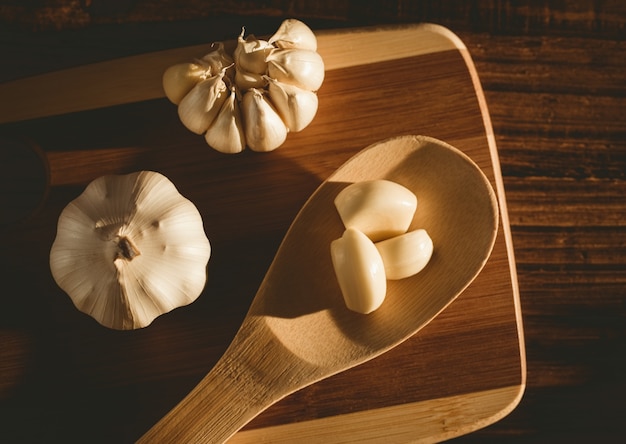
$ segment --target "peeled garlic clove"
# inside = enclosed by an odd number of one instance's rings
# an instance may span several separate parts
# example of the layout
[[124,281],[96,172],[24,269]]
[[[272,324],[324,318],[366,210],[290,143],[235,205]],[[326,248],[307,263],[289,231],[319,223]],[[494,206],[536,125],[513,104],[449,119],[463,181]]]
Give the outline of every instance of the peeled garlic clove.
[[284,83],[291,84],[310,91],[317,91],[323,83],[325,72],[324,62],[319,54],[315,51],[304,49],[275,49],[267,56],[268,70],[268,75],[272,78]]
[[242,30],[242,34],[238,37],[237,46],[234,52],[234,60],[237,68],[251,73],[260,74],[265,74],[267,69],[266,57],[273,48],[267,41],[257,39],[255,36],[251,35],[246,39],[242,38],[245,30]]
[[205,140],[211,147],[220,152],[225,153],[238,153],[244,150],[245,146],[245,139],[240,111],[234,88],[229,97],[222,106],[217,116],[205,134]]
[[238,69],[235,74],[235,83],[240,91],[245,91],[252,88],[264,88],[267,84],[267,80],[265,75],[261,74],[251,73]]
[[163,75],[162,82],[163,88],[166,96],[173,104],[179,104],[183,97],[188,94],[191,89],[198,83],[206,78],[207,71],[205,67],[195,63],[180,63],[167,68]]
[[414,275],[420,272],[429,262],[433,252],[433,242],[425,229],[419,229],[375,243],[375,245],[381,256],[383,261],[387,278],[392,280],[403,279]]
[[180,102],[178,106],[178,114],[181,121],[189,130],[197,134],[203,134],[211,124],[219,112],[222,105],[229,95],[225,82],[223,81],[224,71],[221,73],[200,82],[190,90],[190,91]]
[[317,40],[312,30],[304,23],[296,19],[288,19],[283,21],[276,32],[268,41],[269,43],[274,45],[279,48],[295,48],[317,51]]
[[254,151],[266,152],[274,150],[284,143],[286,139],[288,130],[279,115],[271,104],[262,90],[252,88],[244,94],[242,101],[242,112],[244,123],[244,132],[247,145]]
[[318,107],[318,99],[317,94],[311,91],[305,90],[296,86],[282,83],[270,78],[269,81],[268,94],[273,104],[286,125],[290,131],[295,132],[300,131],[310,124],[316,114]]
[[358,230],[348,228],[341,238],[331,242],[331,257],[336,276],[346,305],[349,309],[360,313],[367,314],[379,308],[385,298],[387,285],[384,265],[380,254],[371,240],[364,234]]
[[340,216],[346,228],[355,228],[363,232],[374,242],[405,233],[408,229],[415,213],[417,206],[417,198],[413,192],[396,182],[381,179],[352,183],[338,193],[334,202]]
[[103,176],[90,183],[82,194],[66,206],[59,217],[56,236],[50,252],[50,268],[55,281],[70,297],[77,308],[91,316],[104,326],[114,329],[135,329],[147,326],[158,316],[194,301],[203,290],[206,280],[206,268],[211,252],[210,244],[205,234],[201,216],[194,204],[181,195],[171,181],[159,173],[147,171],[124,175]]

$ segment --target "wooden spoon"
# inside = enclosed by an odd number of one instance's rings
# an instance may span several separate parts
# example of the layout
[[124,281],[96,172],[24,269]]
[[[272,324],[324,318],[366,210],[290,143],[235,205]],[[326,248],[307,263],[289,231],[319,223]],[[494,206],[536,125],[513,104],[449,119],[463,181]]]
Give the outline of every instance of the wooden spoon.
[[[499,218],[495,193],[484,174],[465,154],[443,142],[424,136],[405,136],[381,142],[365,149],[348,161],[318,188],[301,210],[288,231],[239,331],[223,356],[203,380],[176,406],[140,439],[139,443],[154,442],[215,443],[225,441],[266,408],[298,389],[367,361],[398,345],[423,327],[456,298],[474,279],[486,263],[495,241]],[[355,314],[345,307],[334,273],[330,256],[330,242],[341,236],[344,229],[333,202],[338,192],[350,183],[379,178],[395,181],[411,189],[418,196],[418,208],[411,229],[425,228],[433,239],[434,253],[425,270],[410,278],[388,282],[387,298],[378,310],[368,315]]]

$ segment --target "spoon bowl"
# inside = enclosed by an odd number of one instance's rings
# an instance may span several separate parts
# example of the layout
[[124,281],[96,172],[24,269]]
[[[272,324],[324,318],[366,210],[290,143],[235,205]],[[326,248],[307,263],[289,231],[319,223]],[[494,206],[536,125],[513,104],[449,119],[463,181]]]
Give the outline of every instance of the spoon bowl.
[[[349,160],[321,185],[303,206],[287,233],[236,336],[223,356],[203,380],[176,406],[141,438],[139,442],[187,442],[217,443],[225,441],[266,408],[298,389],[372,359],[403,342],[426,325],[458,296],[475,278],[489,259],[496,237],[499,218],[496,196],[488,180],[476,164],[459,150],[439,140],[422,136],[403,136],[378,143],[366,148]],[[351,183],[373,179],[387,179],[401,184],[414,192],[418,199],[417,213],[409,230],[425,228],[433,240],[434,252],[429,264],[414,277],[388,282],[387,297],[379,309],[367,316],[346,309],[333,269],[330,254],[330,243],[342,235],[344,228],[334,205],[334,199],[338,192]]]

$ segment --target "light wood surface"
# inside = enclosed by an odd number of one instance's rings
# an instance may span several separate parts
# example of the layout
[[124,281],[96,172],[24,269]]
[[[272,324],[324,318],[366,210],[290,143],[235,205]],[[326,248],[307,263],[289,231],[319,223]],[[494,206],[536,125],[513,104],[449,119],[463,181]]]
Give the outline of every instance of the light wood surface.
[[[193,60],[210,52],[213,47],[211,43],[134,56],[57,71],[37,76],[20,79],[0,85],[0,124],[105,107],[164,97],[161,79],[166,68],[174,64]],[[407,39],[406,29],[387,29],[384,40],[373,37],[374,28],[353,30],[341,32],[320,32],[318,36],[319,53],[323,58],[326,71],[362,65],[369,60],[380,62],[391,61],[407,57],[453,49],[463,44],[451,33],[437,32],[423,32],[417,39]],[[227,50],[233,52],[233,41],[227,41]],[[432,25],[422,25],[425,31]],[[358,55],[366,49],[365,53]]]
[[[298,423],[273,426],[239,432],[228,442],[233,444],[282,443],[304,442],[313,444],[318,443],[368,443],[366,444],[397,442],[441,442],[479,429],[500,420],[515,408],[523,394],[518,387],[505,387],[490,390],[412,403],[379,408],[357,413],[347,413],[323,419],[310,420]],[[387,427],[372,427],[372,424],[385,424]]]
[[[44,399],[58,390],[66,395],[60,411],[73,414],[73,421],[47,419],[38,407],[33,414],[49,427],[49,434],[77,442],[86,434],[91,434],[101,420],[118,425],[99,437],[105,442],[113,435],[125,442],[136,439],[171,408],[213,367],[234,335],[285,232],[300,207],[323,180],[360,149],[382,139],[405,134],[425,134],[449,142],[470,156],[481,168],[496,191],[502,217],[492,255],[477,279],[432,323],[398,347],[376,359],[315,384],[286,397],[252,421],[241,433],[271,433],[271,427],[314,424],[314,434],[322,433],[338,414],[358,427],[367,418],[366,435],[377,436],[415,413],[416,425],[407,425],[391,438],[399,442],[415,439],[422,433],[434,439],[461,435],[501,418],[515,407],[525,387],[525,361],[518,292],[508,221],[496,146],[480,85],[467,50],[453,34],[438,26],[413,26],[388,31],[392,38],[434,48],[411,55],[399,50],[394,59],[373,60],[367,44],[384,40],[385,31],[367,31],[357,39],[361,46],[350,53],[357,61],[330,71],[320,92],[319,116],[305,132],[290,135],[286,144],[270,156],[250,153],[234,156],[219,155],[181,127],[169,102],[159,99],[3,125],[11,132],[30,135],[42,146],[50,166],[51,190],[43,208],[25,223],[13,228],[3,244],[10,253],[26,248],[35,254],[11,264],[15,277],[36,269],[38,283],[23,290],[34,299],[46,299],[51,316],[43,318],[51,351],[73,344],[52,374],[57,384],[48,387],[47,378],[35,368],[23,392],[12,392],[20,383],[6,383],[7,404],[23,404],[30,399]],[[110,333],[79,315],[50,280],[46,259],[57,215],[65,204],[98,174],[151,168],[164,173],[199,207],[214,248],[207,289],[196,303],[168,315],[147,329],[124,336]],[[12,381],[19,381],[26,371],[25,361],[42,357],[28,345],[36,333],[21,334],[13,330],[3,333],[12,350]],[[457,412],[459,405],[484,408],[475,416],[454,416],[453,426],[444,421],[426,422],[422,429],[419,418],[434,407],[443,414]],[[99,402],[113,396],[121,405],[120,411],[105,410]],[[28,415],[20,409],[13,411],[11,434]],[[89,417],[76,407],[87,403],[92,407]],[[333,61],[331,45],[319,50]],[[323,40],[342,48],[343,40]]]

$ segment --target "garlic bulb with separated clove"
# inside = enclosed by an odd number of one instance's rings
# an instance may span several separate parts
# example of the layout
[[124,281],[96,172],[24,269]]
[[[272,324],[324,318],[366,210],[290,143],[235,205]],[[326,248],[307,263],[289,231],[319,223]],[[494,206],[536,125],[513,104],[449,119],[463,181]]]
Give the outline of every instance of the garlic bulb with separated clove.
[[[269,41],[259,39],[252,35],[245,37],[245,27],[238,37],[232,57],[226,53],[224,44],[217,42],[215,50],[192,63],[174,65],[165,71],[163,77],[163,87],[167,97],[178,106],[178,112],[181,122],[192,132],[205,135],[205,142],[218,151],[227,153],[242,152],[236,147],[244,140],[247,147],[254,151],[272,151],[285,142],[288,132],[300,132],[313,121],[318,109],[317,91],[322,85],[325,76],[323,60],[317,52],[317,41],[313,32],[308,26],[299,20],[286,19]],[[225,125],[225,117],[217,125],[212,124],[225,105],[229,113],[239,113],[241,118],[229,118],[229,124]],[[238,106],[227,104],[231,89],[235,89],[235,96]],[[230,124],[240,125],[244,135],[243,140]],[[224,132],[224,138],[217,135],[221,128]],[[226,143],[225,138],[234,138]]]
[[54,280],[70,297],[77,308],[89,315],[106,327],[123,330],[142,328],[148,325],[157,317],[174,309],[191,303],[201,294],[206,282],[206,268],[211,252],[210,244],[205,234],[201,216],[194,204],[180,194],[172,182],[160,173],[142,171],[130,174],[103,176],[90,183],[81,195],[67,205],[59,217],[56,237],[50,251],[50,267]]

